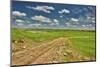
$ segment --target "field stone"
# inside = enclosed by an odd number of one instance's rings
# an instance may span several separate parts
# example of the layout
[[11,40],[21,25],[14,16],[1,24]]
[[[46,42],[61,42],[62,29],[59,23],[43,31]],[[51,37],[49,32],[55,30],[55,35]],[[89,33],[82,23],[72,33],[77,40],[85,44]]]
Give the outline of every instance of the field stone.
[[21,39],[17,42],[20,43],[24,43],[24,41],[25,40]]
[[63,53],[64,57],[65,56],[69,55],[67,53]]
[[58,61],[52,61],[52,63],[58,63]]
[[18,43],[18,41],[16,40],[11,41],[14,43]]
[[74,51],[70,50],[65,51],[68,53],[72,53]]
[[27,46],[23,46],[24,50],[26,47]]

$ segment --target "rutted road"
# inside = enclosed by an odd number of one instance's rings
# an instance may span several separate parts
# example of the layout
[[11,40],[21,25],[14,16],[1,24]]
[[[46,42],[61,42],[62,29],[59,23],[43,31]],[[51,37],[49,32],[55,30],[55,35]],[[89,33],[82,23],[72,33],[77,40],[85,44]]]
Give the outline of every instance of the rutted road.
[[69,39],[62,37],[61,38],[53,39],[55,40],[46,43],[42,43],[41,45],[28,49],[21,50],[17,52],[13,52],[12,55],[12,65],[23,65],[36,64],[51,63],[52,63],[67,62],[68,59],[68,62],[78,61],[85,60],[87,59],[88,60],[90,59],[86,57],[86,58],[83,57],[74,50],[72,44]]
[[[30,64],[34,64],[35,61],[35,65],[36,63],[37,65],[36,60],[38,60],[38,58],[42,56],[54,48],[55,49],[57,47],[62,47],[60,46],[67,44],[65,45],[70,45],[70,43],[68,39],[66,38],[59,38],[57,39],[56,39],[50,42],[42,44],[39,46],[31,48],[33,49],[30,49],[26,50],[28,49],[25,50],[13,53],[12,60],[13,60],[12,63],[13,65],[17,65]],[[50,62],[49,60],[48,62]],[[43,60],[43,59],[42,58],[42,60]],[[44,61],[45,61],[45,60],[44,59]]]

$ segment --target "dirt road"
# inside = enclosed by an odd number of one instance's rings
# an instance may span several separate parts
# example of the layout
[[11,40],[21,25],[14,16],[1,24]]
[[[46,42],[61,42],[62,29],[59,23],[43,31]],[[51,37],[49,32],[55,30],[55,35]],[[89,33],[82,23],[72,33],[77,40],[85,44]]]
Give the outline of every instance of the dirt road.
[[[22,65],[37,64],[52,63],[66,62],[69,61],[67,62],[71,61],[75,61],[79,60],[77,61],[84,59],[85,58],[83,58],[76,52],[75,52],[69,39],[65,38],[60,38],[56,39],[53,39],[55,40],[45,43],[40,43],[42,44],[35,47],[33,47],[29,49],[28,50],[26,46],[24,49],[23,49],[19,51],[13,52],[12,55],[12,64],[15,65]],[[81,57],[82,59],[80,59]]]

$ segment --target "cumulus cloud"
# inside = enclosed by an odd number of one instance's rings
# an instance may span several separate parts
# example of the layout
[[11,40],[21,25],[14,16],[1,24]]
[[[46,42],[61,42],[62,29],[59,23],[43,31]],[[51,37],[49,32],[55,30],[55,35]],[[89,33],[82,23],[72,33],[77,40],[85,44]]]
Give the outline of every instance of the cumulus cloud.
[[51,19],[52,22],[48,24],[50,25],[53,26],[55,25],[59,25],[59,20],[55,19]]
[[52,26],[57,24],[54,23],[50,23],[52,24],[48,24]]
[[41,24],[35,23],[33,24],[29,24],[28,26],[32,27],[33,26],[37,26],[35,27],[41,26]]
[[66,9],[63,9],[60,11],[57,12],[61,14],[66,13],[66,14],[70,13],[70,10]]
[[13,10],[12,15],[15,16],[21,17],[26,16],[26,13],[18,11],[14,11]]
[[16,19],[15,22],[23,23],[24,21],[20,19]]
[[70,22],[73,24],[79,24],[79,19],[73,18],[71,18]]
[[35,10],[42,11],[47,13],[51,13],[51,10],[54,10],[54,7],[50,6],[37,6],[35,7],[27,6],[27,8]]
[[75,18],[70,18],[69,22],[72,24],[77,25],[75,24],[79,24],[79,19]]
[[86,27],[86,25],[82,25],[82,27]]
[[72,25],[69,23],[68,23],[64,23],[68,26]]
[[95,24],[96,23],[95,19],[96,20],[95,16],[86,15],[84,18],[84,16],[82,17],[83,16],[79,17],[79,20],[80,22],[89,23]]
[[78,26],[76,25],[74,25],[68,22],[64,24],[66,24],[66,26],[75,28],[76,27]]
[[56,19],[54,19],[52,20],[56,23],[60,22]]
[[88,24],[87,27],[91,27],[92,25],[93,24]]
[[48,22],[49,23],[53,21],[51,19],[41,15],[37,16],[37,15],[33,17],[30,18],[33,20],[39,21],[42,22]]
[[96,21],[95,17],[92,17],[91,19],[92,23],[96,23],[96,22],[95,19]]
[[93,19],[92,23],[96,23]]
[[86,25],[82,25],[82,27],[92,27],[92,24],[88,24]]
[[18,26],[23,26],[25,24],[21,23],[17,23]]
[[61,19],[63,16],[60,16]]
[[73,21],[78,22],[79,20],[80,19],[72,18],[70,19]]
[[59,23],[50,23],[51,26],[55,25],[59,25]]

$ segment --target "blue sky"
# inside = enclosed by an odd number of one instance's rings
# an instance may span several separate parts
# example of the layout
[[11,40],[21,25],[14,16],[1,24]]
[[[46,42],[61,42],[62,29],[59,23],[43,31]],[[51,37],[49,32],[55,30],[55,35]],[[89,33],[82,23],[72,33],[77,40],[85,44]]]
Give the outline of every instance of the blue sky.
[[95,13],[96,7],[91,5],[82,5],[66,4],[50,3],[37,2],[19,1],[12,1],[12,25],[13,27],[34,28],[61,28],[76,29],[95,29],[96,20]]

